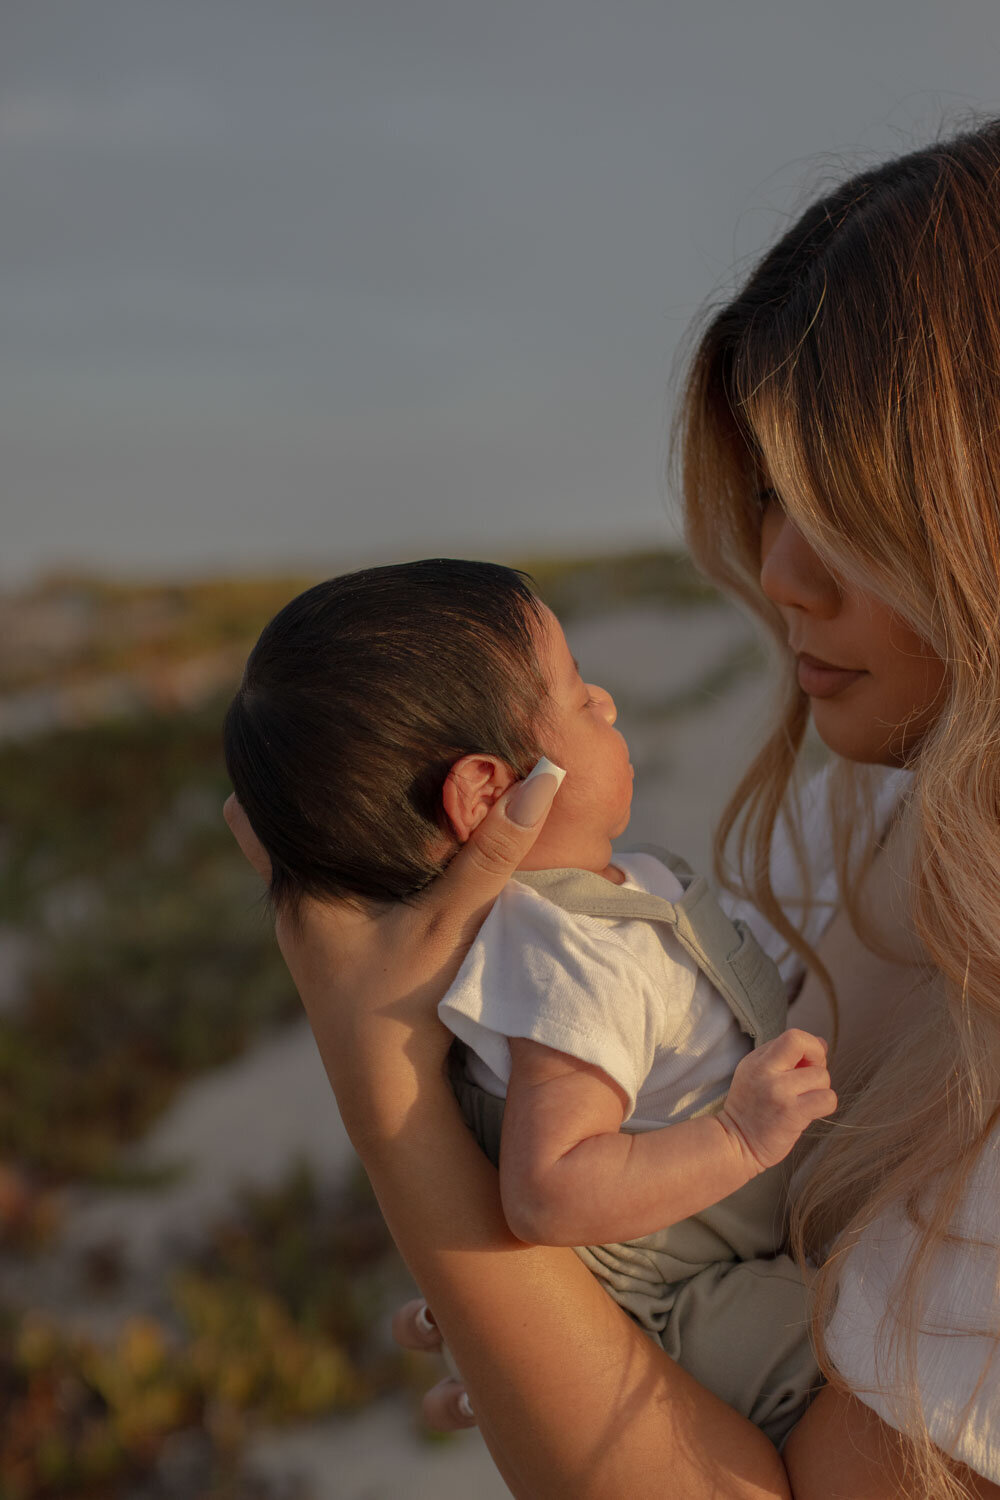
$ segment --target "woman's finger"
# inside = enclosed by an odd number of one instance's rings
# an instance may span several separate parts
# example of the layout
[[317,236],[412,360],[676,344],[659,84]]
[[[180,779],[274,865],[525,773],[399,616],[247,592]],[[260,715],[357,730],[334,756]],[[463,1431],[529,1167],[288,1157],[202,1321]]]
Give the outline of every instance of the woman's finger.
[[443,875],[428,888],[425,908],[454,924],[467,937],[475,934],[488,908],[526,856],[538,837],[566,772],[543,756],[525,779],[507,790],[452,860]]
[[311,1001],[312,992],[329,994],[334,971],[339,994],[367,997],[370,1012],[380,1011],[400,1022],[432,1014],[496,897],[537,839],[564,773],[544,758],[525,780],[509,788],[445,869],[412,904],[396,903],[375,917],[345,903],[303,902],[295,927],[279,922],[278,935],[283,954],[314,1025],[331,1032],[327,1068],[336,1067],[333,1033],[337,1024],[334,1008],[324,1004],[322,1016]]
[[245,857],[257,872],[265,881],[269,881],[271,876],[271,865],[266,851],[251,826],[244,809],[233,793],[224,802],[223,813],[225,820]]
[[406,1349],[427,1352],[440,1351],[442,1344],[441,1335],[423,1298],[416,1298],[407,1303],[394,1314],[391,1327],[392,1335],[396,1343]]
[[434,1430],[444,1432],[475,1427],[476,1421],[465,1387],[457,1380],[449,1378],[438,1383],[425,1394],[422,1405],[424,1418],[428,1426]]

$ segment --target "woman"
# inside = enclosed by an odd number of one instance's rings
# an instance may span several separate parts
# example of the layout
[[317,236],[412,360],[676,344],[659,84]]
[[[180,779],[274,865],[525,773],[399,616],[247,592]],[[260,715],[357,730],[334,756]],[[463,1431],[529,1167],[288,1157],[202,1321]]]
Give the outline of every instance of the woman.
[[[972,1496],[1000,1500],[1000,1363],[994,1366],[1000,1231],[1000,386],[1000,122],[858,176],[803,215],[706,331],[693,361],[680,428],[689,542],[702,570],[751,606],[779,643],[784,694],[775,729],[722,818],[716,858],[735,829],[740,878],[729,889],[756,907],[762,935],[809,967],[789,1023],[838,1035],[831,1069],[843,1108],[800,1167],[793,1189],[793,1230],[799,1253],[816,1263],[816,1337],[829,1379],[779,1455],[761,1434],[666,1358],[603,1294],[572,1253],[513,1241],[500,1211],[495,1176],[463,1126],[443,1075],[448,1037],[435,1020],[435,1005],[495,894],[532,845],[555,787],[548,777],[512,790],[418,907],[394,909],[376,921],[316,903],[279,935],[345,1118],[395,1236],[464,1374],[478,1423],[513,1494],[530,1497],[835,1497]],[[793,778],[809,714],[835,757],[824,798],[796,796]],[[443,1426],[463,1423],[455,1384],[430,1399]],[[401,1320],[404,1339],[430,1344],[438,1336],[414,1305]],[[227,811],[246,853],[261,858],[238,807]]]

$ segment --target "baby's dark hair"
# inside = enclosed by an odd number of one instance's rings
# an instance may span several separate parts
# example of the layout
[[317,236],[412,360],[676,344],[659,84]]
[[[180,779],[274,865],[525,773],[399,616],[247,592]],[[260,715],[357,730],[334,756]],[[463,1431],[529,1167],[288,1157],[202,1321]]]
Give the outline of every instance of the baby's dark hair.
[[452,763],[466,753],[499,756],[520,779],[541,755],[536,732],[549,692],[535,652],[541,606],[526,574],[494,563],[433,559],[353,572],[316,585],[292,600],[266,625],[246,664],[243,680],[224,720],[225,759],[235,792],[271,861],[271,896],[276,908],[296,910],[303,895],[388,901],[407,900],[440,872],[457,845],[442,808],[441,791]]

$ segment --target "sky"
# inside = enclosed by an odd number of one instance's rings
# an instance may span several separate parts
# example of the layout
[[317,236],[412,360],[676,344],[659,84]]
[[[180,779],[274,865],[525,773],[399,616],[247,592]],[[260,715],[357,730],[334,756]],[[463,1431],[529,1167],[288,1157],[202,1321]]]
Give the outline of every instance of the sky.
[[849,172],[1000,107],[1000,6],[985,0],[631,0],[282,0],[3,0],[0,18],[0,442],[3,460],[0,586],[12,587],[59,568],[165,576],[302,568],[312,571],[434,553],[514,558],[627,550],[676,537],[665,472],[672,401],[690,328],[814,194]]

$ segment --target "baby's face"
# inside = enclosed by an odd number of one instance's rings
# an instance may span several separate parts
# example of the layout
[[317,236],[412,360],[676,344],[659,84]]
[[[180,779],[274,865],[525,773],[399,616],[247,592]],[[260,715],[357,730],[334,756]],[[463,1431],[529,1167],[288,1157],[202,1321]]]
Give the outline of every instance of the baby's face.
[[570,867],[602,871],[611,861],[611,840],[625,831],[629,820],[634,773],[625,739],[614,726],[617,712],[613,699],[602,687],[584,682],[556,617],[545,606],[538,648],[539,664],[551,687],[539,736],[545,753],[568,773],[540,835],[523,867],[536,869]]

